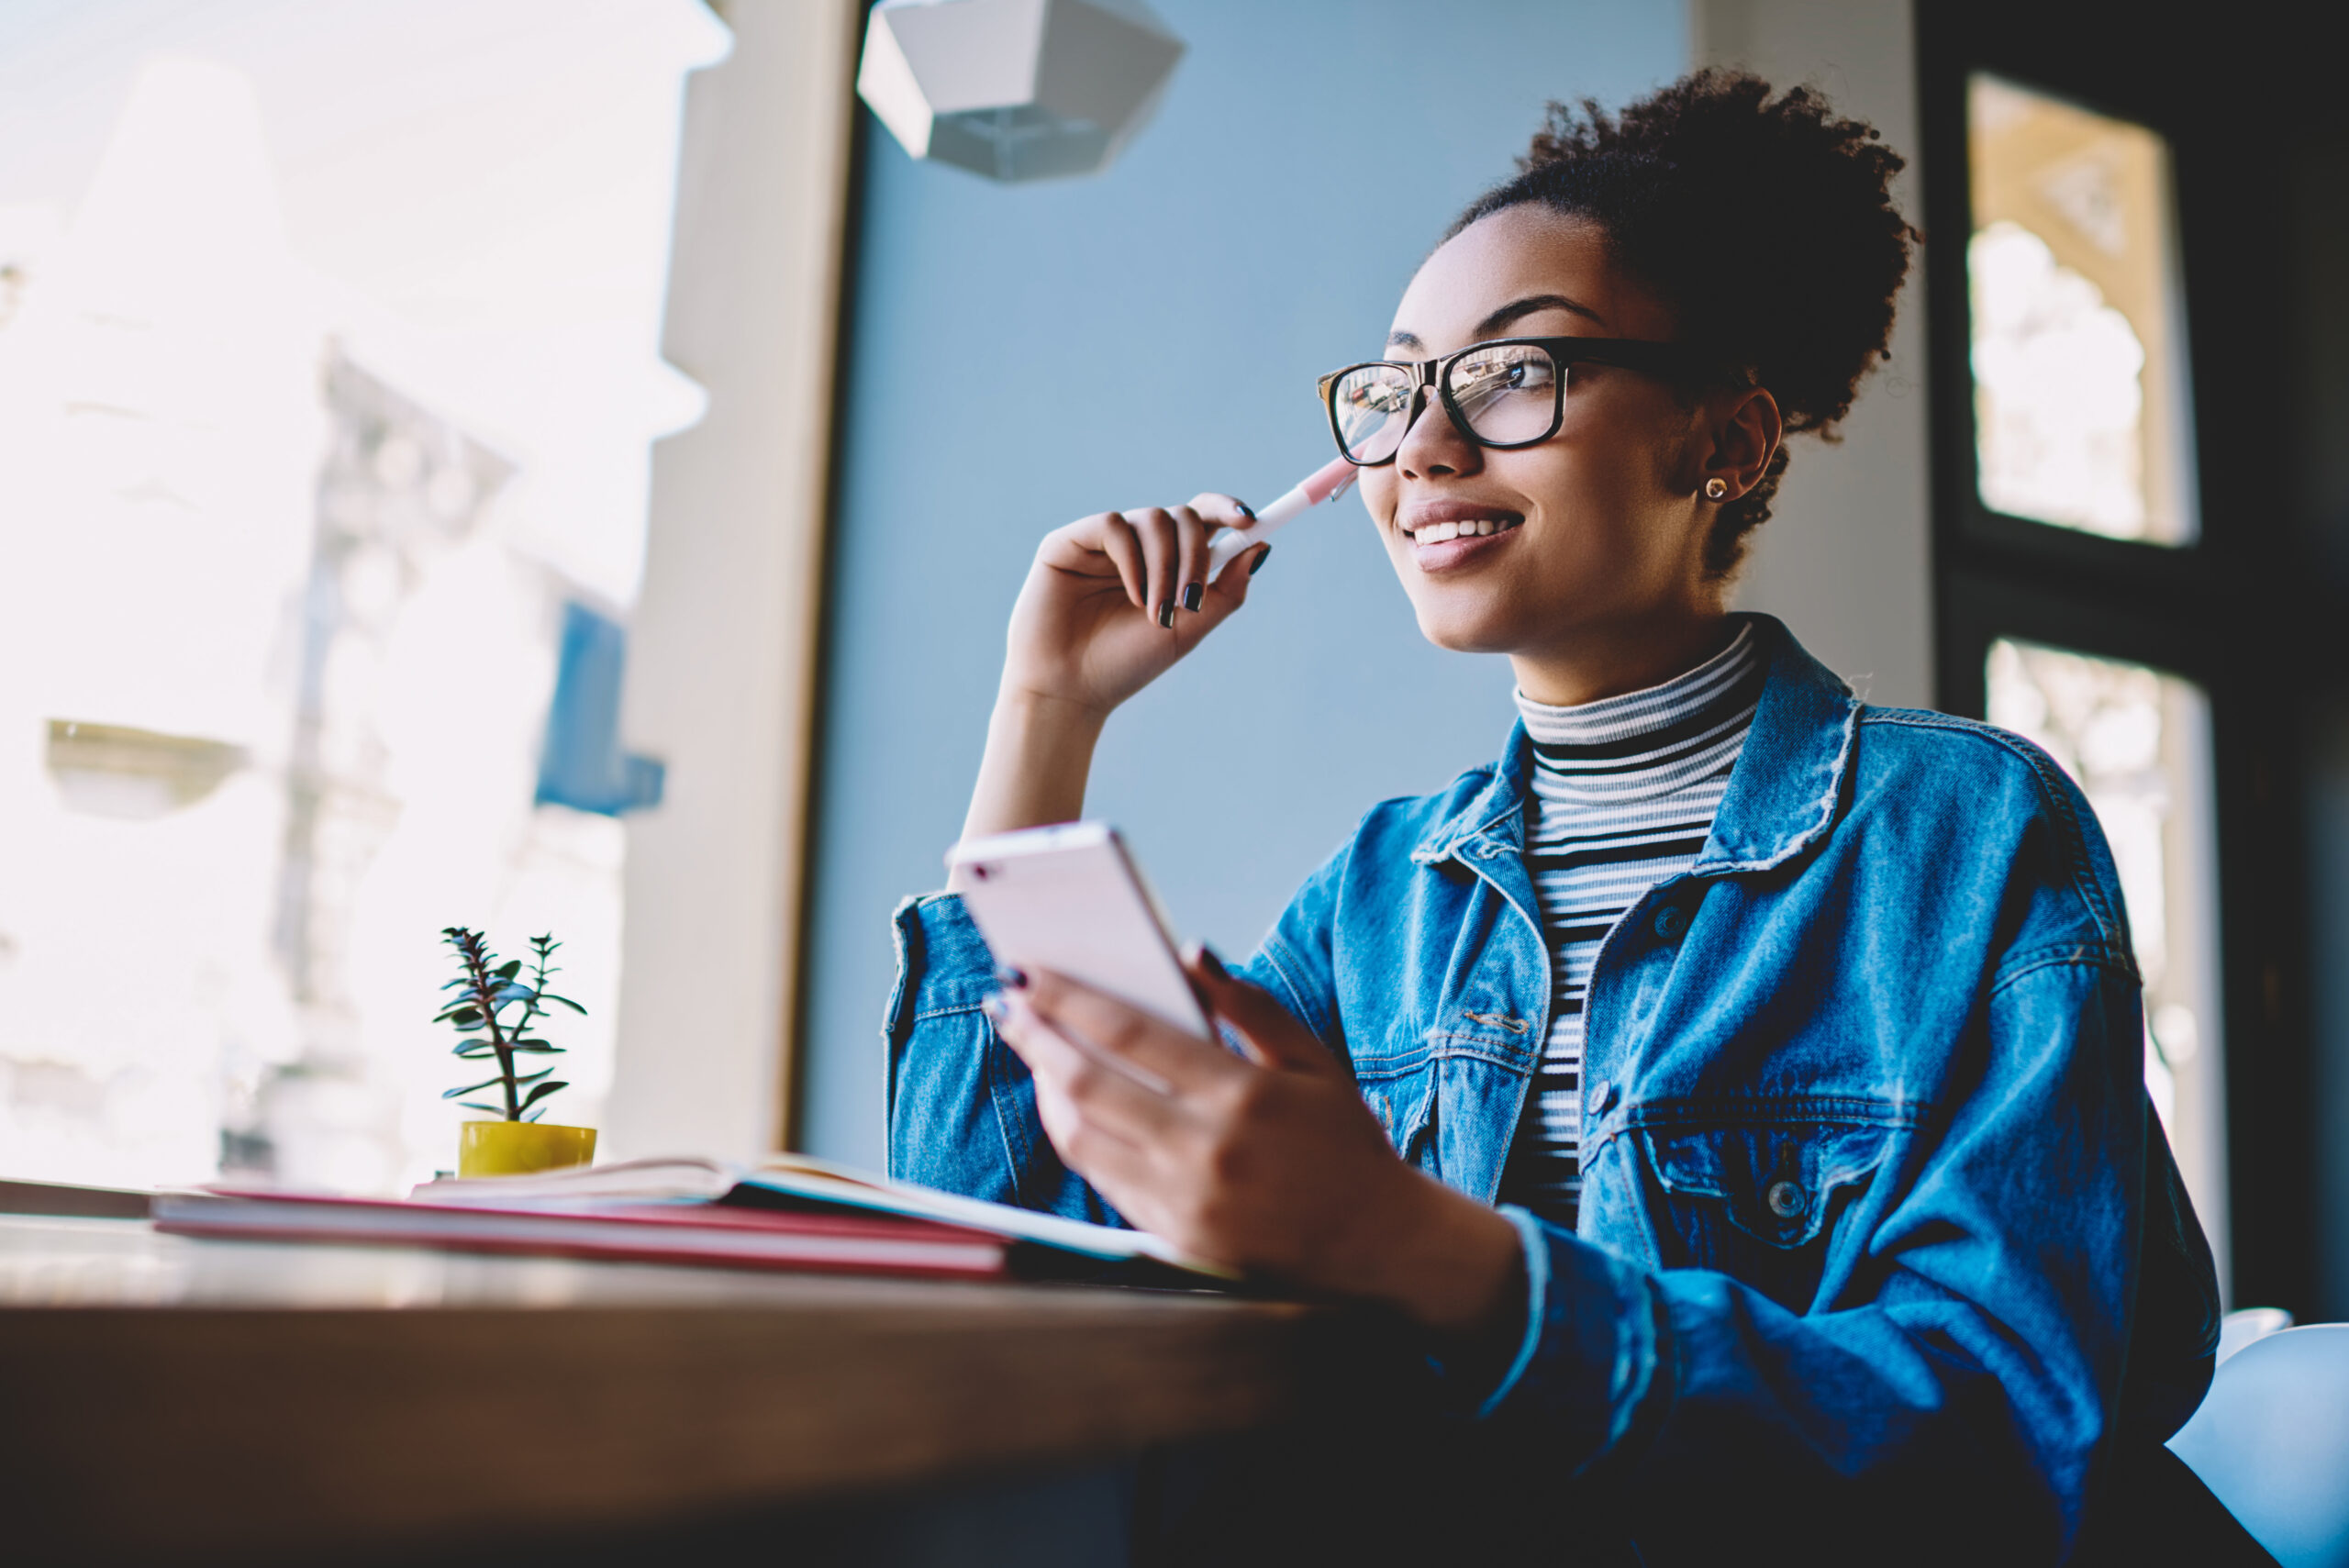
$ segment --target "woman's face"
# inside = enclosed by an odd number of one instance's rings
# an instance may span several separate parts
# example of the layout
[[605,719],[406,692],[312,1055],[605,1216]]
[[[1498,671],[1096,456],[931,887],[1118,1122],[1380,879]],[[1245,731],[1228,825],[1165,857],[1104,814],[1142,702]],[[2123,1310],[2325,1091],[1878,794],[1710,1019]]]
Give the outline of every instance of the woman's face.
[[[1701,552],[1711,509],[1699,498],[1707,423],[1661,380],[1622,368],[1577,364],[1570,371],[1562,427],[1549,440],[1520,450],[1483,449],[1461,435],[1431,394],[1391,464],[1362,470],[1363,495],[1427,638],[1455,651],[1572,657],[1578,644],[1720,609],[1720,588],[1703,574]],[[1673,314],[1653,292],[1616,266],[1597,227],[1544,207],[1520,205],[1480,220],[1438,249],[1415,276],[1397,312],[1386,355],[1396,360],[1432,359],[1491,338],[1580,336],[1663,340],[1675,337]],[[1492,523],[1495,531],[1436,542],[1413,538],[1446,523]]]

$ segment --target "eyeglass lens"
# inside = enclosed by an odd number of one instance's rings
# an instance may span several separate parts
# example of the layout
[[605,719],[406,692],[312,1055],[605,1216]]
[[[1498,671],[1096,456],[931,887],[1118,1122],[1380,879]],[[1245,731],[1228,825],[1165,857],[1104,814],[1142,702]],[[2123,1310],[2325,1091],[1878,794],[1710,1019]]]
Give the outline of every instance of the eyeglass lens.
[[[1446,366],[1443,384],[1452,403],[1479,441],[1500,446],[1537,441],[1551,432],[1558,417],[1561,389],[1557,366],[1547,350],[1530,344],[1500,344],[1465,353]],[[1357,463],[1376,464],[1395,456],[1409,427],[1415,397],[1414,378],[1408,369],[1390,364],[1369,364],[1347,372],[1331,389],[1339,438],[1346,455]]]

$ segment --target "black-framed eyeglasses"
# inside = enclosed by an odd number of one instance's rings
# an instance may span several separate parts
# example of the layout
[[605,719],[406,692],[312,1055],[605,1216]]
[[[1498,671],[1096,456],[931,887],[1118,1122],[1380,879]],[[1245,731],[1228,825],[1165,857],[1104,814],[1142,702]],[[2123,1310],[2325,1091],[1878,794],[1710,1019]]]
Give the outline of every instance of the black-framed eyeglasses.
[[1483,446],[1503,450],[1535,445],[1553,436],[1562,426],[1571,367],[1577,363],[1608,364],[1659,376],[1682,377],[1702,373],[1707,359],[1688,344],[1632,339],[1562,337],[1499,339],[1479,343],[1441,358],[1415,361],[1369,361],[1322,376],[1318,384],[1340,451],[1358,466],[1378,466],[1394,459],[1417,413],[1421,391],[1432,387],[1453,425],[1463,437]]

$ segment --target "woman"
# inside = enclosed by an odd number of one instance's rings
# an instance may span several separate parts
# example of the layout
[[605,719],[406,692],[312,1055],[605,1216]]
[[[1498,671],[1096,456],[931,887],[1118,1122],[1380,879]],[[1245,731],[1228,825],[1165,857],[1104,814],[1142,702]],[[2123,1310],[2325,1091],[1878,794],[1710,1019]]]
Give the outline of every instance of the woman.
[[[1333,427],[1425,636],[1444,648],[1508,655],[1523,718],[1498,758],[1431,795],[1375,805],[1236,976],[1202,953],[1195,979],[1246,1055],[1218,1050],[1052,975],[997,976],[952,891],[900,909],[901,984],[890,1012],[892,1162],[897,1175],[1014,1203],[1132,1224],[1291,1284],[1387,1307],[1419,1330],[1448,1397],[1475,1423],[1539,1454],[1552,1483],[1592,1473],[1650,1562],[1780,1535],[1816,1547],[1829,1528],[1943,1515],[1898,1555],[1969,1541],[2010,1562],[2055,1561],[2074,1546],[2108,1455],[2154,1452],[2206,1386],[2218,1316],[2211,1262],[2143,1090],[2139,984],[2110,855],[2078,792],[2027,742],[1976,723],[1862,705],[1773,620],[1727,613],[1725,589],[1787,467],[1788,433],[1831,435],[1887,340],[1913,235],[1887,194],[1902,161],[1809,93],[1708,72],[1610,116],[1555,108],[1519,174],[1465,212],[1404,294],[1384,358],[1326,381]],[[1046,538],[1019,603],[966,836],[1076,817],[1106,717],[1239,609],[1269,546],[1204,581],[1208,540],[1248,514],[1228,495],[1085,518]]]

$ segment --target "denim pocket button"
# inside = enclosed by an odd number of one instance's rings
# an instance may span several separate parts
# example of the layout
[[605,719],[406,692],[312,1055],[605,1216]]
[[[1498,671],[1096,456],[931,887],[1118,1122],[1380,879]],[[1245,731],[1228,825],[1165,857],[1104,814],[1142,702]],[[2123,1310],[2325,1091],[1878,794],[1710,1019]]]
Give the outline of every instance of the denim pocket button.
[[1616,1086],[1611,1082],[1600,1081],[1591,1085],[1588,1100],[1590,1113],[1595,1116],[1603,1115],[1614,1106],[1617,1096]]
[[1764,1197],[1771,1212],[1781,1219],[1789,1219],[1800,1215],[1806,1207],[1807,1195],[1800,1184],[1791,1180],[1782,1179],[1769,1184]]
[[1658,938],[1667,940],[1675,940],[1684,930],[1686,922],[1682,910],[1677,906],[1668,906],[1657,912],[1653,921],[1653,929]]

